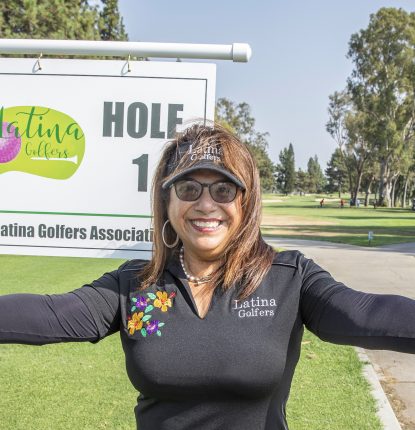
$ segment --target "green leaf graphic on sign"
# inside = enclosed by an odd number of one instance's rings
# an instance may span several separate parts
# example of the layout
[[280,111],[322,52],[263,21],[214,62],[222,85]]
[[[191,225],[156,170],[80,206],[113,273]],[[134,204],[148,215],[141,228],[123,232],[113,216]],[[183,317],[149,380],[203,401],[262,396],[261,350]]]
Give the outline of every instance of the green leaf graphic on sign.
[[67,179],[75,173],[81,164],[85,149],[85,136],[80,126],[76,121],[66,114],[46,107],[34,106],[25,106],[5,107],[0,105],[0,174],[10,171],[19,171],[44,177],[58,179]]

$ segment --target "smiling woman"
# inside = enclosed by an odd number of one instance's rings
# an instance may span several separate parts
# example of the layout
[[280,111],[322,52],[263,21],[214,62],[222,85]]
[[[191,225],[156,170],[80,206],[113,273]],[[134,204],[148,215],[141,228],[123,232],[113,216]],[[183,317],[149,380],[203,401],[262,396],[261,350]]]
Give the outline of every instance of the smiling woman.
[[261,200],[258,170],[246,146],[228,131],[218,126],[194,125],[165,146],[153,182],[154,244],[152,261],[131,260],[116,270],[72,292],[59,295],[12,295],[0,297],[0,342],[36,344],[78,341],[96,342],[119,331],[125,355],[128,376],[140,395],[134,412],[139,430],[253,430],[287,430],[285,409],[293,376],[299,358],[304,325],[323,340],[335,343],[415,353],[415,301],[400,296],[367,294],[350,289],[333,279],[330,274],[297,251],[275,252],[265,243],[260,234]]
[[[206,260],[218,260],[227,244],[232,240],[240,226],[242,216],[241,201],[241,192],[236,188],[236,184],[227,182],[225,176],[205,169],[191,173],[189,178],[185,181],[175,182],[170,191],[168,210],[168,218],[172,227],[180,238],[186,253],[186,258],[190,258],[190,254],[193,254],[195,259]],[[233,198],[228,202],[218,202],[213,198],[219,191],[214,191],[219,188],[227,190],[225,195]],[[195,200],[184,200],[190,194],[194,195]],[[195,187],[200,189],[199,195],[195,194]],[[204,192],[201,183],[206,186]]]
[[[218,284],[224,292],[236,283],[240,283],[240,294],[243,299],[257,288],[272,263],[274,252],[263,240],[260,233],[261,203],[260,180],[254,160],[247,147],[229,131],[216,124],[214,128],[196,125],[187,129],[184,134],[180,135],[165,148],[153,180],[154,248],[154,256],[141,275],[142,289],[146,288],[160,278],[167,261],[182,248],[184,256],[184,269],[192,274],[193,278],[210,276],[210,282],[197,291],[198,296],[209,295]],[[165,246],[166,242],[175,246]]]

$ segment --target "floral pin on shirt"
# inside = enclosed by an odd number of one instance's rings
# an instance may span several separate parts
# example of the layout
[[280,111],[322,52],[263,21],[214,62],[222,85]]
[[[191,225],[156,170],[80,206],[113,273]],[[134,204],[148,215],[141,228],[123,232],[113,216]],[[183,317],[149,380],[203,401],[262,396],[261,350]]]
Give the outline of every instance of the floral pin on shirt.
[[164,313],[173,306],[172,299],[176,296],[176,292],[172,292],[169,294],[165,291],[158,291],[155,293],[146,293],[146,296],[136,296],[131,298],[131,312],[135,312],[128,319],[128,326],[129,334],[132,335],[136,332],[139,331],[143,337],[156,333],[157,336],[161,336],[161,328],[166,324],[158,319],[152,319],[152,315],[150,312],[159,309]]

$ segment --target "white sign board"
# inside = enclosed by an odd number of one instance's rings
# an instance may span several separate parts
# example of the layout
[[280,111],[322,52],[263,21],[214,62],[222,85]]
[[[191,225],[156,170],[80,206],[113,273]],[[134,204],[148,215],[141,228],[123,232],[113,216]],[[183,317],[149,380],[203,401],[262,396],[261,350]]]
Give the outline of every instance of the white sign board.
[[153,171],[165,142],[194,120],[214,120],[215,64],[172,62],[130,62],[130,72],[125,61],[93,60],[41,60],[41,70],[33,59],[0,59],[0,66],[0,219],[0,253],[11,254],[133,258],[149,258],[152,238],[151,222],[150,191]]

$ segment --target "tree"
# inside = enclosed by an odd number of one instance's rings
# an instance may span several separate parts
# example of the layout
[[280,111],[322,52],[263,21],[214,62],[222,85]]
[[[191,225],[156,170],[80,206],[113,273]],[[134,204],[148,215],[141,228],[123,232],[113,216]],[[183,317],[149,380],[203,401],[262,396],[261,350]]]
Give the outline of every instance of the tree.
[[327,191],[330,193],[334,192],[338,192],[339,198],[341,198],[344,187],[348,179],[347,167],[345,163],[343,155],[340,148],[336,148],[329,161],[326,168],[325,173],[327,180]]
[[411,151],[405,151],[397,161],[397,165],[393,166],[395,173],[395,177],[392,183],[391,198],[393,206],[396,206],[399,199],[402,207],[406,207],[407,201],[408,191],[408,187],[414,174],[415,170],[415,152],[413,146]]
[[252,116],[249,104],[244,102],[237,104],[225,98],[221,98],[217,101],[215,117],[217,122],[237,135],[241,141],[245,143],[249,148],[255,159],[258,167],[261,180],[261,186],[264,191],[269,191],[275,189],[275,181],[274,177],[275,167],[268,155],[267,151],[268,145],[267,138],[269,133],[260,133],[255,130],[255,120]]
[[377,135],[372,133],[370,118],[366,113],[352,110],[346,115],[345,124],[346,122],[347,137],[348,141],[345,147],[345,162],[348,168],[352,170],[351,197],[354,201],[357,197],[361,187],[361,183],[365,168],[372,155],[371,147],[370,143],[374,143]]
[[347,115],[350,110],[351,101],[350,96],[346,90],[341,91],[343,92],[336,92],[332,95],[329,96],[329,106],[328,111],[329,115],[329,119],[326,125],[326,129],[338,145],[340,154],[347,172],[349,190],[351,195],[353,194],[353,172],[352,161],[349,156],[346,148],[348,141],[348,136],[346,122]]
[[277,181],[279,185],[279,189],[285,194],[288,194],[293,192],[295,188],[296,181],[295,160],[294,149],[292,143],[290,143],[288,148],[284,148],[281,152],[280,150],[279,159],[280,163],[276,166],[277,176]]
[[100,30],[100,36],[102,40],[117,41],[123,41],[128,40],[128,36],[125,32],[122,16],[121,18],[118,8],[118,0],[101,0],[104,6],[100,14],[99,28]]
[[401,205],[404,209],[406,206],[408,197],[415,193],[415,148],[413,148],[412,158],[412,162],[410,163],[408,168],[406,172],[404,172],[403,190],[402,191]]
[[319,193],[323,192],[325,185],[326,181],[319,163],[317,155],[315,155],[313,159],[311,156],[307,164],[308,182],[308,191],[311,193]]
[[378,197],[377,194],[379,186],[379,164],[376,160],[371,158],[365,167],[364,173],[363,173],[361,181],[361,189],[365,194],[364,206],[368,206],[369,202],[369,197],[371,193],[375,193],[375,200],[378,201]]
[[377,137],[371,143],[372,149],[380,163],[380,186],[379,195],[380,203],[391,207],[392,201],[392,188],[396,175],[395,169],[403,155],[410,149],[414,137],[415,111],[415,13],[408,13],[401,9],[383,8],[371,15],[368,27],[352,36],[349,45],[348,57],[354,62],[354,69],[348,81],[348,88],[358,111],[363,112],[370,118],[371,128]]
[[339,148],[343,163],[347,173],[349,189],[352,201],[355,199],[360,190],[362,177],[364,172],[364,168],[373,152],[370,143],[376,141],[376,135],[373,131],[370,116],[366,113],[357,109],[349,92],[345,91],[340,92],[336,92],[329,97],[330,101],[329,106],[329,120],[326,125],[326,129],[337,143]]
[[309,182],[308,178],[308,174],[300,168],[299,169],[296,173],[295,189],[302,195],[308,192],[308,186]]
[[93,6],[86,0],[9,0],[0,2],[0,37],[5,38],[63,39],[92,40],[126,40],[127,36],[125,33],[123,24],[118,12],[117,0],[107,0],[103,1],[102,13],[99,12],[99,5]]

